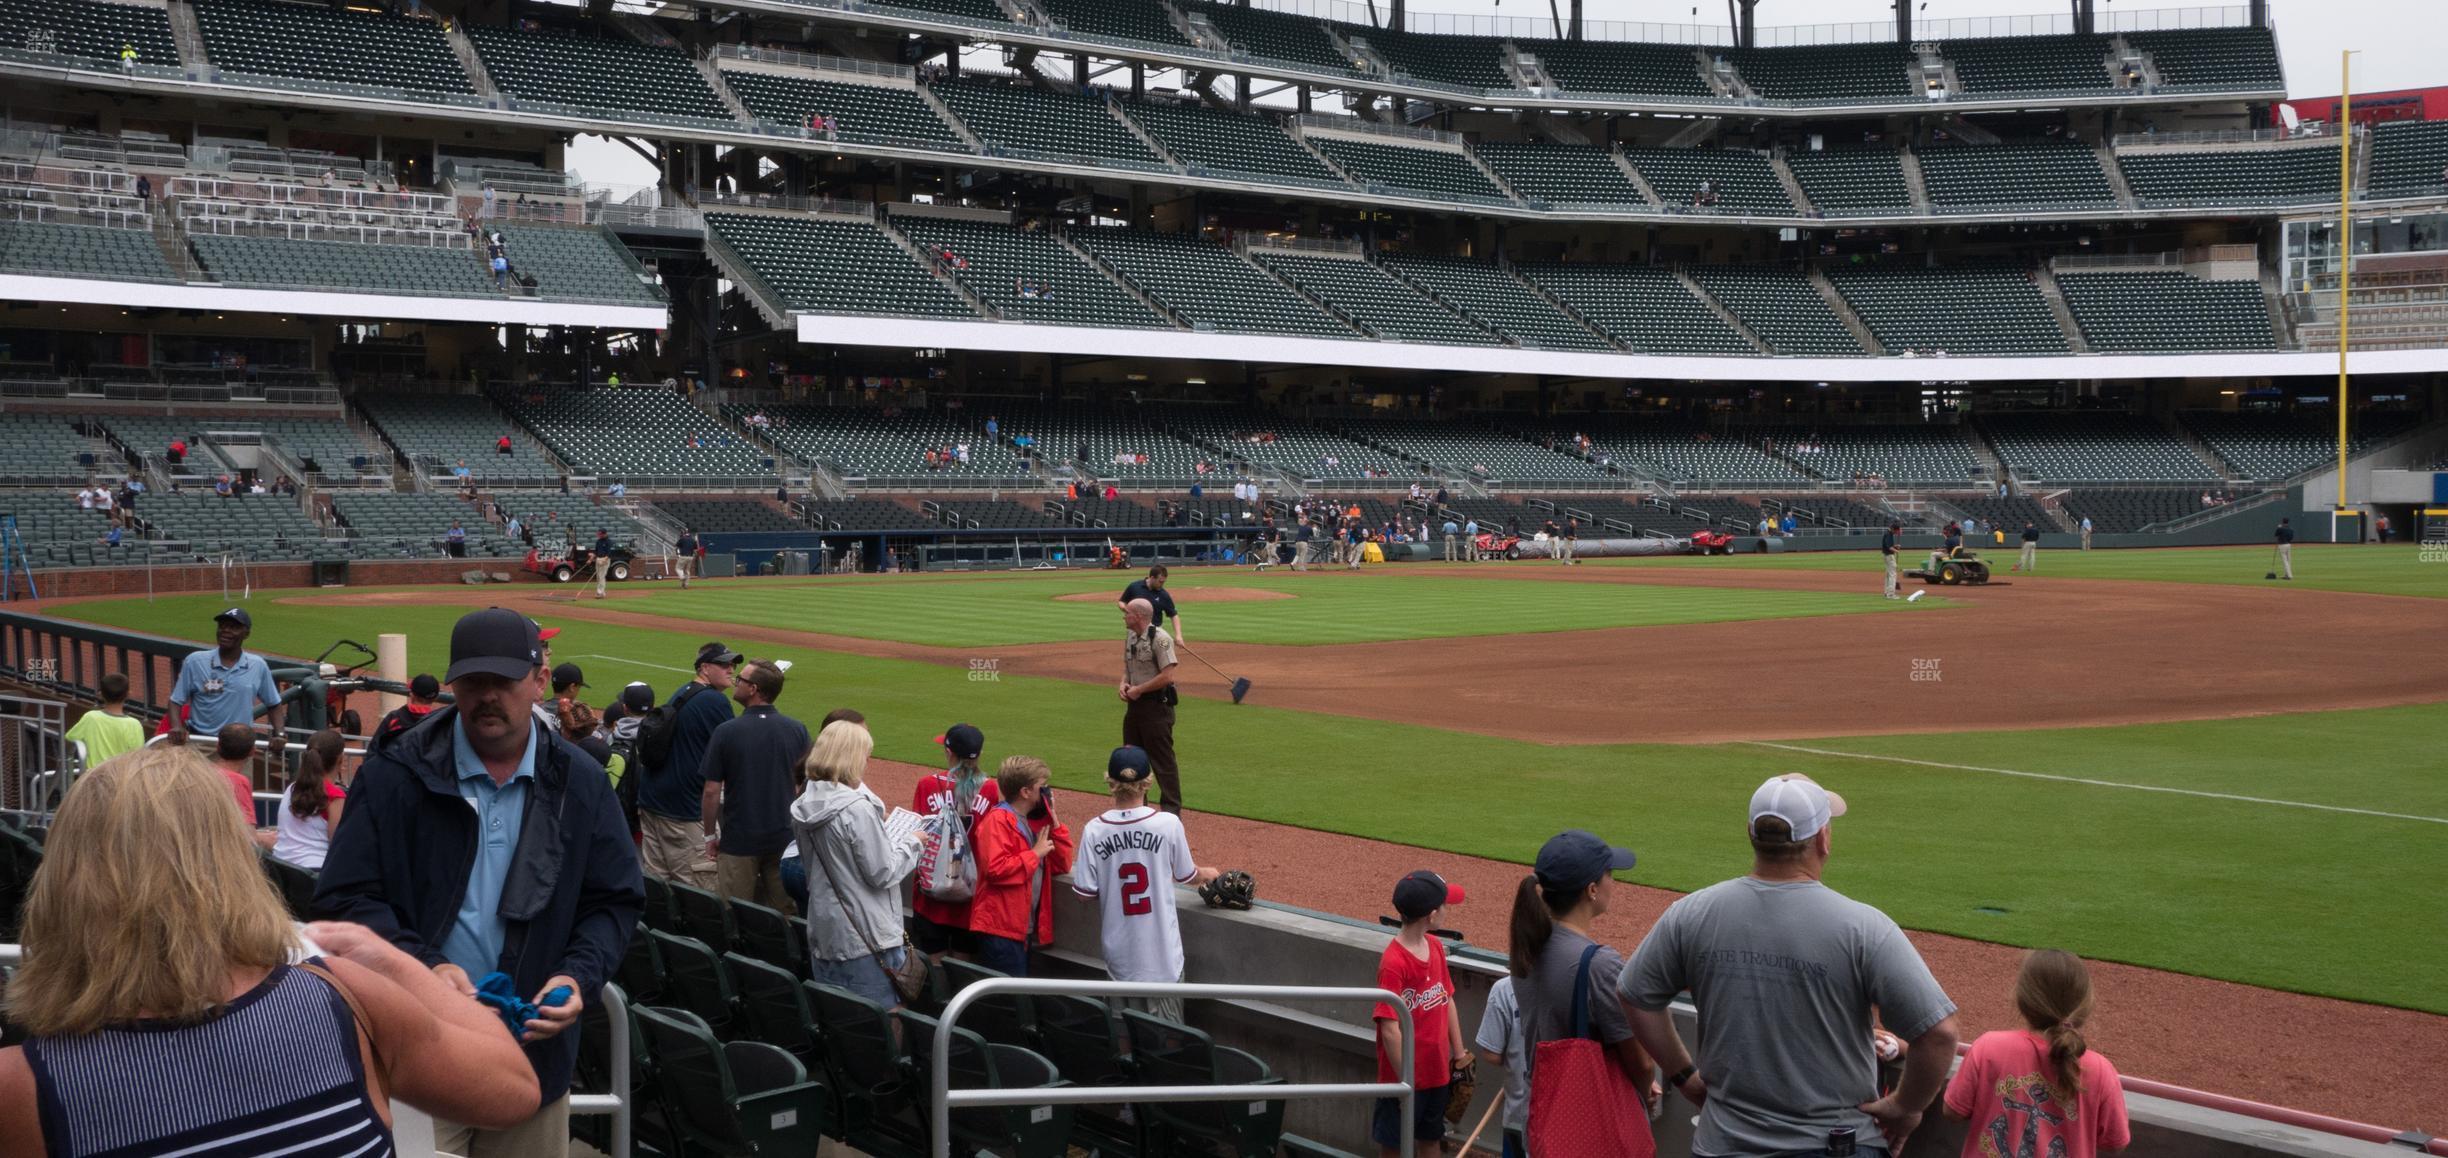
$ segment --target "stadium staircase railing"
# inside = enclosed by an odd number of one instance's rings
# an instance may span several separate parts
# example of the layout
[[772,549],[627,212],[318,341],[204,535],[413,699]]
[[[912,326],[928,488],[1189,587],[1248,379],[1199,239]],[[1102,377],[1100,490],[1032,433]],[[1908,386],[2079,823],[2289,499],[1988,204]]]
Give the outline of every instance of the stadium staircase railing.
[[929,1074],[932,1152],[935,1158],[952,1158],[951,1114],[955,1109],[1090,1104],[1270,1101],[1346,1098],[1395,1098],[1400,1102],[1398,1153],[1410,1153],[1414,1147],[1412,1108],[1416,1092],[1411,1082],[1235,1085],[1161,1085],[951,1089],[950,1064],[957,1021],[976,1001],[986,997],[1051,995],[1091,998],[1157,998],[1257,1000],[1285,1003],[1341,1001],[1383,1003],[1396,1010],[1402,1043],[1396,1073],[1409,1076],[1413,1069],[1414,1038],[1411,1011],[1398,995],[1380,988],[1046,980],[996,977],[971,982],[947,1003],[936,1026]]

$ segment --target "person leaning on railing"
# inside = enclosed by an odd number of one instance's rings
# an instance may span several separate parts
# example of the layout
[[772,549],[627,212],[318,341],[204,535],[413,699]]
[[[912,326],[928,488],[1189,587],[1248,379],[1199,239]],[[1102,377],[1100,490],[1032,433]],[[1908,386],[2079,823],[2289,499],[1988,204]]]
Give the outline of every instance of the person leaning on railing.
[[69,1155],[182,1152],[389,1152],[391,1096],[440,1117],[504,1125],[535,1113],[538,1080],[502,1022],[411,958],[356,924],[306,925],[304,946],[243,825],[230,821],[222,780],[194,751],[164,746],[105,762],[75,781],[54,820],[23,916],[24,960],[8,987],[7,1014],[31,1035],[23,1046],[0,1051],[0,1153]]

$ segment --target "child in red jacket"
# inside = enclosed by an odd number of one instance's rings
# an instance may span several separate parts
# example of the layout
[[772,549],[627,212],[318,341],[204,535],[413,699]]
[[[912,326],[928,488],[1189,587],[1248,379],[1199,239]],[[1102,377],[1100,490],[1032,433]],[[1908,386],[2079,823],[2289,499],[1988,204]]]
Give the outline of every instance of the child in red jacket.
[[979,963],[1011,976],[1027,976],[1029,948],[1051,942],[1053,915],[1053,877],[1070,869],[1075,845],[1070,828],[1055,821],[1048,765],[1033,756],[1011,756],[1001,764],[996,782],[1002,799],[977,822],[972,834],[981,878],[968,915]]

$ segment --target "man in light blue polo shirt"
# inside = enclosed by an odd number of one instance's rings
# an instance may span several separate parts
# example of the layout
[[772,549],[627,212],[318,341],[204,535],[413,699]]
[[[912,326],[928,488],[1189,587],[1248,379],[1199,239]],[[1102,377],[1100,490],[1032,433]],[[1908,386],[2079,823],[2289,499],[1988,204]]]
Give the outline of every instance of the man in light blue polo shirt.
[[[451,747],[458,790],[477,815],[477,846],[460,907],[441,948],[445,958],[472,981],[494,971],[504,949],[506,925],[500,911],[500,899],[521,834],[529,790],[534,780],[537,743],[526,742],[508,778],[498,780],[469,741],[464,716],[451,731]],[[528,723],[523,714],[515,722]]]
[[[212,736],[231,723],[254,723],[257,706],[268,707],[263,723],[273,737],[280,737],[284,715],[281,694],[265,660],[242,649],[251,632],[252,618],[244,608],[230,608],[215,616],[217,649],[196,651],[184,658],[169,698],[172,742],[186,744],[190,732]],[[186,708],[183,721],[179,709]]]

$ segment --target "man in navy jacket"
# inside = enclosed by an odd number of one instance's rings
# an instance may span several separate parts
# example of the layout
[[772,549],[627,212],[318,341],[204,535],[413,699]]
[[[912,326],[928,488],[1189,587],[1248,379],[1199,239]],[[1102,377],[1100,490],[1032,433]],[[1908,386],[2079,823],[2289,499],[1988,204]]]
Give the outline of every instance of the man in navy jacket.
[[[361,769],[319,878],[314,907],[319,917],[363,923],[470,995],[487,973],[505,972],[517,994],[540,1006],[520,1035],[545,1099],[536,1117],[511,1131],[481,1131],[437,1121],[437,1149],[470,1157],[566,1153],[569,1086],[577,1052],[579,1014],[620,964],[643,909],[644,893],[636,853],[618,803],[599,764],[540,724],[532,713],[543,649],[534,623],[517,612],[497,608],[469,613],[454,627],[447,680],[457,701],[383,746]],[[571,997],[547,1003],[547,995],[565,986]]]

